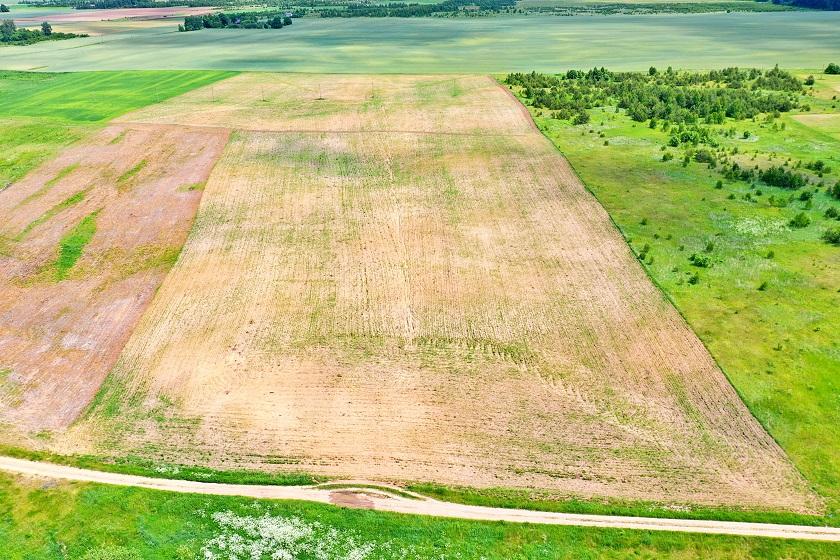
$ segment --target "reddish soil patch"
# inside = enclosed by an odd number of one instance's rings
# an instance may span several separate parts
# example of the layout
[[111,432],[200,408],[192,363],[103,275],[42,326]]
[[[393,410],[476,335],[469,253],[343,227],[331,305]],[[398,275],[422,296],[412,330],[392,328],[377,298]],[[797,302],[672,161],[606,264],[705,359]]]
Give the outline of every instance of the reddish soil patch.
[[[62,428],[71,423],[91,400],[185,241],[201,196],[200,189],[189,187],[205,181],[227,138],[226,130],[206,131],[170,128],[162,129],[110,126],[92,139],[71,148],[0,193],[0,419],[26,431]],[[96,231],[75,265],[60,280],[55,267],[61,240],[86,217],[96,212]]]
[[358,509],[371,509],[375,506],[373,502],[368,496],[356,492],[346,491],[335,491],[330,493],[330,502],[335,505]]
[[76,10],[70,13],[54,14],[25,18],[21,18],[14,20],[20,25],[24,25],[48,21],[53,23],[89,22],[125,19],[158,19],[180,17],[188,15],[196,15],[209,13],[212,9],[203,7],[192,8],[188,7],[164,7],[160,8],[137,8],[90,10]]

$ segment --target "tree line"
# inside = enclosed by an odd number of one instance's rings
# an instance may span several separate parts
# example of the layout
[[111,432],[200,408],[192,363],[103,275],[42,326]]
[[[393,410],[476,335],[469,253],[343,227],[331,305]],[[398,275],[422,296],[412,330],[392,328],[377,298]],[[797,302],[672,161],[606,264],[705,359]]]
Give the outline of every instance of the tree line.
[[812,9],[836,11],[840,9],[840,0],[773,0],[773,3],[781,5],[786,5]]
[[262,12],[219,13],[191,16],[186,16],[184,23],[178,27],[180,31],[193,31],[203,29],[236,28],[249,29],[279,29],[285,26],[292,25],[292,17],[289,13],[273,11],[264,11]]
[[466,13],[485,14],[496,13],[515,8],[516,0],[444,0],[443,2],[432,4],[400,3],[390,3],[378,5],[370,5],[350,3],[340,7],[320,8],[317,11],[321,18],[386,17],[427,17],[435,15]]
[[36,30],[32,30],[24,28],[18,28],[12,19],[4,19],[0,25],[0,43],[10,45],[28,45],[43,41],[69,39],[79,37],[88,37],[84,34],[64,33],[58,33],[53,31],[51,25],[47,22],[43,22],[40,29]]
[[595,68],[588,71],[570,70],[564,75],[554,76],[533,72],[529,74],[515,73],[508,75],[505,81],[508,85],[519,86],[534,107],[555,111],[558,118],[584,120],[581,114],[594,107],[613,106],[626,110],[628,116],[639,122],[653,120],[691,124],[701,122],[720,125],[726,117],[738,120],[751,118],[762,113],[778,113],[790,111],[798,106],[798,96],[803,90],[803,83],[791,74],[776,67],[770,70],[730,68],[701,73],[676,72],[669,68],[664,73],[652,68],[647,72],[612,72],[604,68]]

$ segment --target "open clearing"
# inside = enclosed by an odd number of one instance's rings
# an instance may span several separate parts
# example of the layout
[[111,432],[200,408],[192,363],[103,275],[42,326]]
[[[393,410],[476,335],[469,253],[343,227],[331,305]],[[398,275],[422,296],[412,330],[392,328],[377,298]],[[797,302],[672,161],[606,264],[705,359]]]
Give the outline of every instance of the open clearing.
[[0,401],[0,420],[18,429],[33,432],[66,427],[91,400],[175,258],[187,234],[201,194],[185,188],[204,181],[228,137],[223,128],[210,131],[114,125],[69,149],[0,192]]
[[754,420],[695,335],[647,277],[605,213],[515,101],[488,78],[241,75],[122,118],[132,127],[161,127],[178,123],[237,129],[206,185],[195,224],[181,255],[131,337],[90,413],[61,445],[83,449],[92,435],[102,449],[171,460],[295,470],[372,479],[428,480],[449,484],[547,488],[566,494],[818,511],[820,504],[774,442]]
[[840,140],[840,114],[834,113],[828,114],[820,114],[798,115],[794,118],[799,122],[820,132],[830,135],[836,139]]

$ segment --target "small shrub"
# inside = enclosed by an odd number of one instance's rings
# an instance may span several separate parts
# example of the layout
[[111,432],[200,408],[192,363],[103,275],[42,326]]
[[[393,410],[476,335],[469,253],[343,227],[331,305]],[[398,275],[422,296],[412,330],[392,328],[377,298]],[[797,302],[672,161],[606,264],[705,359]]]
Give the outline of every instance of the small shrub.
[[582,125],[586,124],[590,122],[590,118],[589,114],[585,111],[581,111],[574,116],[573,123],[575,125]]
[[766,281],[764,281],[759,285],[758,290],[759,291],[766,291],[768,284]]
[[796,229],[806,228],[811,222],[810,218],[804,212],[800,212],[789,222],[789,226]]
[[698,284],[700,279],[699,274],[696,272],[690,276],[688,280],[688,284],[694,285]]
[[711,260],[709,256],[705,255],[699,255],[695,253],[690,256],[688,260],[690,261],[692,265],[698,267],[703,268],[707,268],[711,265]]
[[836,228],[831,228],[825,231],[822,236],[822,239],[827,242],[834,245],[840,246],[840,227],[834,227]]
[[840,74],[840,65],[839,65],[835,63],[828,64],[828,65],[824,71],[825,74],[829,74],[836,75]]
[[715,185],[715,189],[717,189],[719,190],[723,188],[723,184],[722,180],[718,180]]

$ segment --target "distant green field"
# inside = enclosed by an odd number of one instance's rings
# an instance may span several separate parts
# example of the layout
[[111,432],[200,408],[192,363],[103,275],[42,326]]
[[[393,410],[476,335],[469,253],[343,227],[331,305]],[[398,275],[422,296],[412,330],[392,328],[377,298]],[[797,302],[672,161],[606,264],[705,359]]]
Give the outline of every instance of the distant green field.
[[109,35],[2,49],[0,67],[23,70],[213,69],[286,71],[295,72],[386,73],[549,71],[605,65],[615,69],[639,69],[654,65],[662,67],[707,68],[735,65],[769,67],[777,63],[786,67],[821,68],[840,53],[840,12],[787,12],[678,15],[549,17],[545,16],[505,16],[481,18],[331,19],[303,18],[284,30],[205,30],[199,33],[177,33],[175,20],[168,26],[155,25]]
[[[840,389],[840,249],[820,240],[821,233],[838,222],[823,216],[828,207],[840,208],[840,203],[819,189],[810,201],[796,200],[781,209],[769,203],[770,196],[789,198],[790,192],[779,188],[724,181],[721,189],[714,188],[722,175],[695,161],[683,167],[680,154],[670,162],[660,161],[669,135],[609,109],[592,111],[592,123],[578,126],[544,116],[535,117],[538,124],[569,159],[585,183],[606,208],[636,253],[645,253],[644,266],[681,311],[714,356],[755,415],[781,445],[817,491],[827,498],[830,518],[840,512],[840,410],[837,399]],[[762,119],[726,123],[722,128],[737,127],[737,137],[721,140],[727,148],[738,147],[748,165],[759,162],[781,164],[789,158],[806,163],[821,159],[833,170],[821,179],[829,186],[840,180],[840,138],[830,136],[830,125],[811,127],[802,123],[835,123],[840,111],[833,107],[823,78],[818,76],[818,97],[811,99],[812,113],[784,115],[773,126]],[[692,267],[687,258],[694,253],[710,255],[711,268]],[[802,230],[788,227],[791,218],[804,211],[812,223]],[[700,282],[693,286],[685,279],[697,271]]]
[[160,101],[231,75],[226,72],[136,72],[57,74],[26,74],[14,72],[0,72],[0,189],[4,188],[65,146],[77,140],[116,116],[137,108]]
[[126,72],[63,74],[24,74],[12,72],[0,74],[0,117],[46,117],[79,122],[93,122],[107,120],[131,110],[166,99],[231,75],[225,72]]
[[0,19],[12,19],[51,16],[55,14],[61,14],[74,11],[69,7],[35,7],[24,4],[14,4],[5,2],[10,9],[10,12],[0,13]]
[[[288,558],[407,560],[524,560],[660,558],[667,559],[703,558],[708,560],[783,559],[795,558],[828,559],[840,555],[840,545],[833,543],[688,534],[451,520],[352,510],[300,502],[263,501],[241,498],[181,494],[91,484],[26,481],[0,473],[0,547],[6,560],[118,560]],[[269,556],[284,550],[289,556]],[[263,552],[252,556],[254,548]]]

